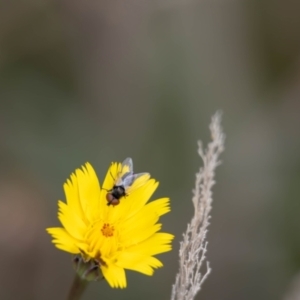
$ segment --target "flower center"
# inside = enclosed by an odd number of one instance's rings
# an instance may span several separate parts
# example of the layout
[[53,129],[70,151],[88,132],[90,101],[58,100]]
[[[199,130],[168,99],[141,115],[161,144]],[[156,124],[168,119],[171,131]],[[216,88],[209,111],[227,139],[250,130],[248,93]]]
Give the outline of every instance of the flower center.
[[109,224],[108,223],[104,223],[101,230],[102,234],[106,237],[110,237],[113,236],[115,228]]

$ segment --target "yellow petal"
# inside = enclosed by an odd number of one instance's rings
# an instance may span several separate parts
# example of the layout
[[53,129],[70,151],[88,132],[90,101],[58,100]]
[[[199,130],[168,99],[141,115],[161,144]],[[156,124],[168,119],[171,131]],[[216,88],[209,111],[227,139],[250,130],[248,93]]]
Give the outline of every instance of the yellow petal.
[[110,207],[111,209],[108,216],[108,220],[112,222],[121,221],[129,219],[140,211],[145,205],[149,200],[159,184],[154,179],[150,179],[141,187],[131,193],[127,196],[120,199],[120,204],[115,207]]
[[56,246],[58,248],[71,253],[79,253],[79,250],[77,246],[76,245],[76,240],[71,236],[68,233],[64,228],[47,228],[46,230],[53,238],[53,242]]
[[158,232],[160,233],[155,233],[154,235],[140,243],[139,243],[128,248],[128,251],[142,253],[146,255],[154,255],[165,252],[169,251],[172,249],[171,242],[172,241],[174,237],[172,234]]
[[122,235],[120,238],[120,242],[122,246],[126,248],[140,243],[144,241],[152,236],[158,231],[161,229],[161,224],[154,224],[156,225],[149,227],[151,228],[144,228],[143,231],[138,231],[136,230],[131,232],[129,231],[123,234]]
[[75,174],[71,174],[71,179],[68,179],[66,183],[63,185],[66,198],[66,200],[68,207],[72,208],[73,212],[84,221],[86,220],[85,215],[82,209],[79,197],[78,184]]
[[104,180],[102,188],[108,191],[112,189],[114,185],[115,180],[117,176],[118,171],[120,168],[120,164],[118,163],[112,163],[108,170]]
[[82,240],[84,237],[85,230],[75,224],[73,219],[68,217],[69,216],[64,214],[60,212],[58,214],[58,218],[63,226],[70,235],[74,238],[78,240]]
[[159,199],[152,201],[145,206],[145,214],[149,213],[146,211],[155,211],[159,217],[160,216],[163,215],[170,211],[170,202],[169,198],[163,198]]
[[110,266],[104,267],[106,266],[101,266],[101,270],[103,274],[103,275],[111,287],[116,288],[125,288],[127,285],[125,273],[124,269],[120,267],[113,264],[108,265]]
[[78,184],[79,196],[82,209],[86,217],[89,222],[93,222],[95,219],[99,218],[100,194],[100,187],[98,179],[96,174],[92,166],[88,163],[81,169],[77,169],[75,175],[76,173]]
[[169,198],[163,198],[149,203],[145,206],[136,214],[127,220],[122,222],[120,229],[122,232],[122,242],[127,246],[134,244],[138,242],[141,242],[149,237],[160,229],[160,225],[155,225],[159,218],[159,216],[169,211],[170,210],[169,205]]
[[128,218],[132,215],[136,213],[136,211],[139,211],[149,200],[157,188],[159,184],[160,183],[156,181],[153,179],[149,179],[145,184],[145,185],[135,190],[130,194],[128,196],[128,201],[133,209],[131,212],[131,214],[127,216]]
[[67,204],[61,201],[58,201],[59,211],[62,216],[63,214],[63,218],[67,219],[70,225],[70,228],[68,228],[69,233],[73,236],[72,232],[75,231],[80,231],[80,237],[82,237],[87,228],[87,226],[82,218],[76,214],[76,211],[74,211],[73,206]]
[[158,268],[163,266],[163,264],[156,258],[136,252],[122,251],[118,257],[117,265],[121,267],[135,271],[142,273],[146,275],[152,275],[154,270],[152,269]]
[[167,198],[163,198],[158,200],[153,201],[142,207],[140,211],[138,211],[135,215],[131,215],[131,217],[123,221],[122,224],[123,230],[127,231],[128,229],[132,231],[133,230],[143,231],[145,226],[148,227],[153,225],[156,223],[160,216],[170,211],[169,203],[169,199]]

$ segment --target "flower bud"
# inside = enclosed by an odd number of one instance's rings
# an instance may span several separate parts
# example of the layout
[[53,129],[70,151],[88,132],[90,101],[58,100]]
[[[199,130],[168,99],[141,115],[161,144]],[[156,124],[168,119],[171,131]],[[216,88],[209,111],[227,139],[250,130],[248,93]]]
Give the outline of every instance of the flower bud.
[[94,260],[91,260],[87,261],[79,254],[80,255],[75,255],[73,258],[73,266],[76,272],[81,279],[89,281],[97,281],[102,279],[103,277],[99,267],[99,263]]

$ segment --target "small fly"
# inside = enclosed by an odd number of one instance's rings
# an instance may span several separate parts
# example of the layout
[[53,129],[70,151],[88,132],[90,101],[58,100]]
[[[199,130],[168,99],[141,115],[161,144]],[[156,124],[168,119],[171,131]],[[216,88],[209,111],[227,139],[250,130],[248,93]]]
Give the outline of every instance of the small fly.
[[[148,173],[144,173],[134,174],[133,171],[133,163],[131,158],[126,158],[123,162],[121,166],[121,170],[117,175],[115,179],[114,185],[112,189],[108,191],[106,195],[107,205],[111,205],[115,206],[119,204],[122,197],[127,197],[128,193],[132,192],[132,186],[135,181],[142,176],[146,175],[150,176],[150,174]],[[138,185],[134,187],[137,188],[141,185]]]

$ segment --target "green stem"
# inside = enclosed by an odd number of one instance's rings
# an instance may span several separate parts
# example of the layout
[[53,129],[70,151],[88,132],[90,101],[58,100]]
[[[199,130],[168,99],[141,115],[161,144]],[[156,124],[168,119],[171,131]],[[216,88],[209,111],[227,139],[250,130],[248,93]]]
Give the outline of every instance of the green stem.
[[88,283],[88,281],[80,279],[80,277],[76,274],[74,279],[70,290],[69,293],[67,300],[79,300],[85,289]]

